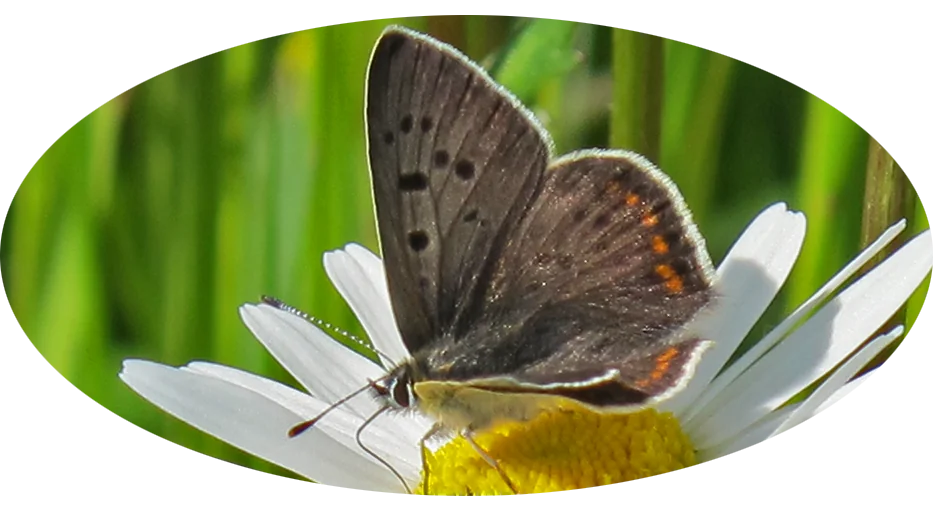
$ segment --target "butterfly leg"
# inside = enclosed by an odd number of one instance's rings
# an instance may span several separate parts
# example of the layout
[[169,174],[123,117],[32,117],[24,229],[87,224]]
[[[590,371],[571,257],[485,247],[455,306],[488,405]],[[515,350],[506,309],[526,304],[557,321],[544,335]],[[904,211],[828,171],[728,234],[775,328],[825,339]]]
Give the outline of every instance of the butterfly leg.
[[427,454],[426,443],[428,440],[442,431],[442,425],[436,424],[420,439],[419,443],[421,454],[421,465],[423,477],[422,488],[422,493],[425,495],[429,495],[429,467],[427,459]]
[[462,431],[462,435],[473,448],[491,467],[495,469],[506,484],[510,488],[514,494],[519,494],[517,490],[504,470],[499,466],[498,462],[483,449],[473,438],[471,430],[467,429]]

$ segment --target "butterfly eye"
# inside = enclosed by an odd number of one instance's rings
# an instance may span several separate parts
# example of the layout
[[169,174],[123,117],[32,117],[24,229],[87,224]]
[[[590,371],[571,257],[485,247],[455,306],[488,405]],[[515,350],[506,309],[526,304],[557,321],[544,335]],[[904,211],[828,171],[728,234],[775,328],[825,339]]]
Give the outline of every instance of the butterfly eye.
[[393,383],[392,392],[392,396],[395,402],[400,406],[406,408],[412,405],[412,396],[409,379],[403,378],[405,379],[398,379]]

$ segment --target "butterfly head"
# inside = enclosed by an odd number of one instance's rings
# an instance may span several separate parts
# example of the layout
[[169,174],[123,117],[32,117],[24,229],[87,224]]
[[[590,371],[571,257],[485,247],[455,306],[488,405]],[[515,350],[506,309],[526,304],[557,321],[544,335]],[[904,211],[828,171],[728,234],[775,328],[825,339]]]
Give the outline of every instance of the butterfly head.
[[416,397],[413,387],[414,380],[408,365],[400,365],[384,377],[371,383],[371,388],[378,398],[382,399],[391,409],[407,409],[416,406]]

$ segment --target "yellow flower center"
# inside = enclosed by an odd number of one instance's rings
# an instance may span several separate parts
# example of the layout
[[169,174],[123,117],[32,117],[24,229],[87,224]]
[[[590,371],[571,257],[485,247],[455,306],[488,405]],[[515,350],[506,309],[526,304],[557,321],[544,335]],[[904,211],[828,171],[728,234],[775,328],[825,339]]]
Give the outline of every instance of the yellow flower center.
[[[647,409],[629,414],[602,414],[581,410],[567,410],[543,413],[527,423],[510,423],[475,435],[475,440],[497,463],[519,493],[536,493],[589,487],[631,480],[668,472],[695,464],[696,460],[692,446],[673,415]],[[441,495],[482,495],[509,494],[513,492],[496,469],[489,465],[465,439],[458,437],[434,452],[426,451],[427,473],[416,492]]]

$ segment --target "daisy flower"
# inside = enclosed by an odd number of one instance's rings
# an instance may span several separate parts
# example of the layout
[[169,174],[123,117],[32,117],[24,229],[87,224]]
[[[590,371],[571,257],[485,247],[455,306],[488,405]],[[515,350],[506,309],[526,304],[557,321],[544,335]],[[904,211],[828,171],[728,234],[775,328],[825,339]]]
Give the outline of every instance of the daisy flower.
[[[653,408],[623,415],[568,411],[545,413],[526,423],[509,424],[477,435],[477,440],[499,463],[520,492],[537,492],[593,486],[659,474],[731,453],[770,437],[813,416],[864,380],[849,381],[865,364],[904,332],[901,326],[869,339],[912,293],[931,268],[931,236],[927,230],[837,294],[839,288],[905,229],[904,220],[890,228],[789,316],[732,363],[726,364],[784,283],[800,251],[805,231],[804,216],[776,203],[755,218],[717,268],[720,303],[696,323],[698,333],[714,342],[684,390]],[[206,362],[194,362],[179,368],[141,360],[126,360],[119,376],[136,392],[174,416],[241,449],[323,484],[402,493],[405,486],[378,458],[389,464],[415,492],[438,494],[497,494],[511,491],[502,479],[463,439],[448,440],[428,453],[425,473],[418,442],[432,425],[426,417],[403,414],[383,414],[360,434],[361,442],[379,457],[375,459],[357,444],[354,433],[379,406],[367,392],[352,397],[299,437],[289,438],[288,429],[314,416],[409,356],[396,327],[381,259],[363,247],[353,244],[323,257],[329,277],[360,320],[376,351],[386,355],[384,368],[344,346],[308,320],[267,304],[248,304],[239,308],[243,321],[268,350],[305,387],[305,392],[241,370]],[[790,399],[826,375],[820,385],[800,402]]]

